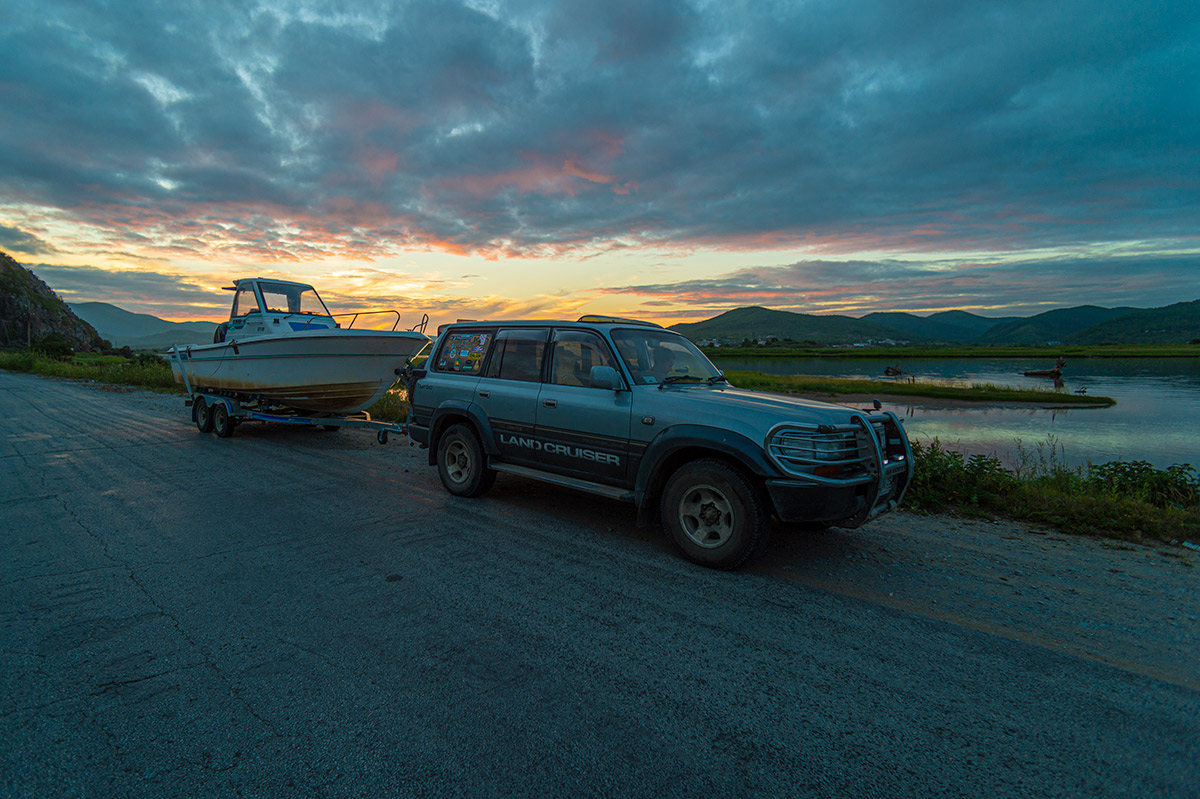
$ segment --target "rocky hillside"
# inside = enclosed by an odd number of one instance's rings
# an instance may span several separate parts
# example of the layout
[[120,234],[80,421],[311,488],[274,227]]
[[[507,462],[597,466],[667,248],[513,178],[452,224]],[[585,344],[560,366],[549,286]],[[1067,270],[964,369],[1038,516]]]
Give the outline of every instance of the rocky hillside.
[[65,303],[42,281],[5,253],[0,252],[0,346],[13,347],[27,346],[53,333],[60,333],[76,351],[98,351],[105,348],[105,343],[94,328],[74,314]]

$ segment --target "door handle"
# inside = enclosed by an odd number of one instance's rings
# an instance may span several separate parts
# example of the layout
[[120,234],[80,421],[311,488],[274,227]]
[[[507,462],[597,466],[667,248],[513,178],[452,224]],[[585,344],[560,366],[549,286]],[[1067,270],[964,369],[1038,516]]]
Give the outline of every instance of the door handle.
[[544,407],[551,408],[557,408],[557,401],[553,399],[544,399],[542,403]]
[[485,390],[478,391],[478,396],[481,398],[487,398],[490,396],[490,392]]

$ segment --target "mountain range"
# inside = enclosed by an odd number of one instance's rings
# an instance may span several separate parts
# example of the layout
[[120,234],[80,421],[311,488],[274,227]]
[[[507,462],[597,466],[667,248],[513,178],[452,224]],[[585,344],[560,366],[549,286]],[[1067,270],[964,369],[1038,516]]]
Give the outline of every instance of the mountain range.
[[170,322],[148,314],[132,313],[112,304],[101,302],[82,302],[68,304],[77,316],[90,324],[116,347],[126,346],[138,350],[165,349],[174,344],[201,344],[212,343],[216,323],[203,321],[187,322]]
[[870,313],[861,318],[838,315],[813,315],[754,307],[738,308],[701,322],[676,324],[670,327],[697,342],[712,341],[736,345],[746,340],[789,339],[799,345],[839,345],[889,341],[916,344],[948,343],[983,345],[1104,344],[1184,343],[1200,339],[1200,300],[1150,309],[1085,306],[1052,310],[1030,317],[985,317],[963,311],[947,311],[924,316],[900,312]]

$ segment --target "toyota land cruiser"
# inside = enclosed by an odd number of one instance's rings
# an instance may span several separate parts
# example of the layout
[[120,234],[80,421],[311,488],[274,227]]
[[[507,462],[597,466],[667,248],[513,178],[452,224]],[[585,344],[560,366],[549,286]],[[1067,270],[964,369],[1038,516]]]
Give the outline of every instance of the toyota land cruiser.
[[684,336],[651,324],[609,317],[584,317],[577,321],[469,322],[444,326],[424,367],[408,373],[411,408],[408,427],[411,440],[426,447],[446,489],[457,496],[476,497],[491,488],[497,472],[513,473],[636,504],[639,525],[660,520],[684,556],[700,564],[725,569],[737,567],[766,542],[772,515],[785,522],[808,522],[854,527],[897,506],[913,476],[913,457],[906,434],[895,414],[738,389]]

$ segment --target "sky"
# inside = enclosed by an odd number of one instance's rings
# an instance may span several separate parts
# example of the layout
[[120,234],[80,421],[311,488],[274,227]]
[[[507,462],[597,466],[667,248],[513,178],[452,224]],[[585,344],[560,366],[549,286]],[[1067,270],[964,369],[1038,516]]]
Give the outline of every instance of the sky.
[[673,324],[751,305],[808,313],[930,312],[959,308],[987,316],[1024,315],[1077,304],[1153,307],[1200,298],[1200,4],[1167,0],[722,2],[663,0],[406,2],[6,0],[0,7],[0,246],[71,302],[100,301],[174,320],[227,318],[231,279],[266,275],[313,283],[334,311],[395,307],[404,319],[573,318],[585,312],[634,316]]

